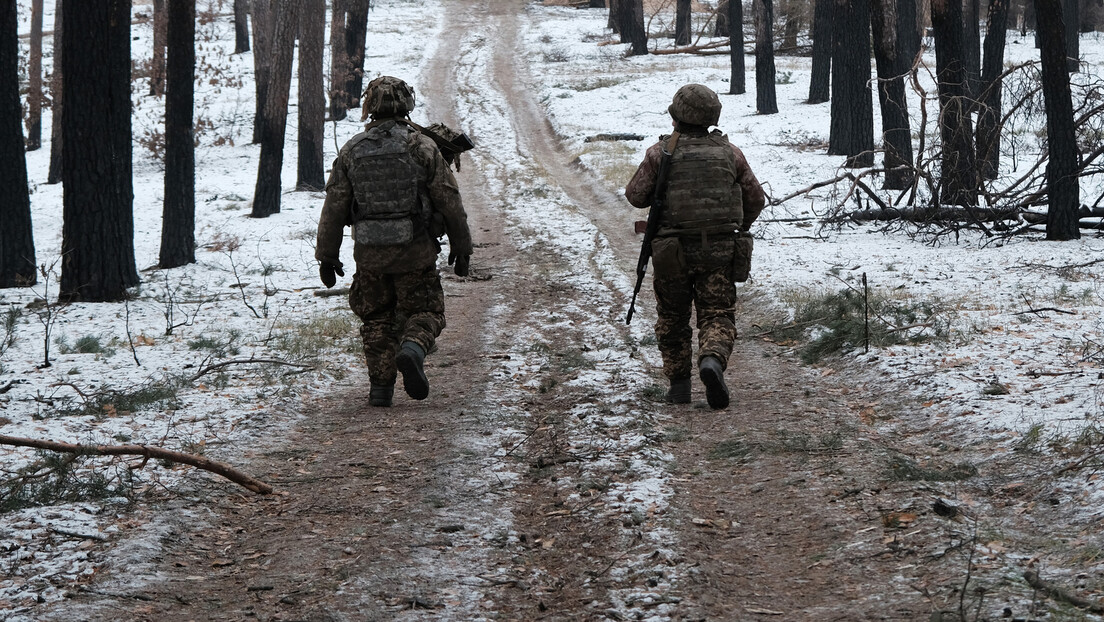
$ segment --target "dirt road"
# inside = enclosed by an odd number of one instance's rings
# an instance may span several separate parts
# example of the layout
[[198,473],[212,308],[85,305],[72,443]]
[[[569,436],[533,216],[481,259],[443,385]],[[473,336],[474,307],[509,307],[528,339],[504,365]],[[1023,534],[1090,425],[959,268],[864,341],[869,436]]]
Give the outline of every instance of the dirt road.
[[870,398],[859,388],[801,367],[779,346],[742,336],[727,375],[735,403],[720,414],[705,408],[700,385],[691,406],[663,405],[648,290],[632,327],[623,322],[638,245],[627,203],[571,165],[537,103],[517,40],[527,18],[524,0],[456,0],[418,93],[429,101],[424,118],[443,119],[468,131],[479,146],[459,174],[477,245],[472,278],[445,277],[448,326],[427,365],[432,395],[421,403],[399,394],[392,409],[367,409],[366,371],[356,370],[347,388],[315,402],[301,425],[276,448],[260,453],[248,467],[280,490],[267,498],[246,497],[223,486],[162,511],[154,524],[164,545],[141,564],[118,561],[67,602],[56,618],[182,620],[546,619],[919,620],[951,601],[965,574],[960,561],[944,553],[960,527],[928,514],[929,496],[910,483],[886,481],[886,444],[857,415]]

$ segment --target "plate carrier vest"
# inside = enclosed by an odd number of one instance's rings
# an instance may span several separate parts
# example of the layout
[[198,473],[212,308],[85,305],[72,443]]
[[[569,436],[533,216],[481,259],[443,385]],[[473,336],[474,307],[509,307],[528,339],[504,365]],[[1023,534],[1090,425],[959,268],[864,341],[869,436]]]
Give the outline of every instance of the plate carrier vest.
[[665,205],[661,220],[661,228],[688,232],[736,230],[743,221],[742,193],[738,183],[735,155],[726,136],[716,130],[706,135],[681,135],[672,157]]
[[367,130],[351,148],[352,165],[349,175],[353,188],[355,201],[352,216],[355,240],[359,243],[372,246],[384,246],[408,244],[427,227],[429,203],[426,189],[427,182],[425,169],[415,161],[410,152],[409,142],[414,130],[394,122],[385,123]]

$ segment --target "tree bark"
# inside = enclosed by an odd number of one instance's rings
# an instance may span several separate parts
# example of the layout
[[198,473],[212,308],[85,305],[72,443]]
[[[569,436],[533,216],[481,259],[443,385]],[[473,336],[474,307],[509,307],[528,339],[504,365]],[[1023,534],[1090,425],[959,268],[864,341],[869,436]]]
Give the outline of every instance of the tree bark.
[[329,95],[330,99],[330,118],[335,121],[343,120],[347,117],[348,101],[345,91],[344,72],[348,62],[345,57],[344,44],[345,15],[344,0],[333,0],[332,5],[330,28],[330,48],[331,52],[330,85]]
[[1004,66],[1006,32],[1009,10],[1009,0],[989,0],[987,23],[982,69],[982,90],[979,98],[977,128],[977,155],[979,172],[982,179],[995,179],[999,172],[1000,150],[1000,121],[1002,113],[1002,91],[1003,85],[1000,79]]
[[[610,0],[608,8],[607,28],[609,28],[616,34],[620,33],[619,13],[621,0]],[[625,42],[622,38],[621,43]]]
[[746,92],[746,74],[743,41],[743,17],[742,2],[738,0],[726,1],[727,9],[726,18],[728,29],[728,35],[730,47],[730,63],[731,67],[730,86],[729,94],[742,94]]
[[721,0],[716,10],[716,15],[713,36],[719,38],[727,38],[730,36],[729,21],[729,4],[728,0]]
[[150,95],[160,97],[164,94],[167,20],[166,4],[167,0],[153,0],[153,33],[152,52],[150,66]]
[[344,0],[347,11],[345,25],[345,57],[347,61],[346,68],[345,94],[350,108],[356,109],[360,107],[360,100],[364,86],[363,82],[367,32],[367,23],[370,6],[370,0]]
[[26,148],[30,152],[41,148],[42,120],[42,103],[43,97],[42,72],[43,0],[32,0],[28,66],[28,76],[29,80],[27,101],[28,111]]
[[62,178],[62,155],[63,137],[62,133],[63,115],[63,64],[62,60],[63,44],[63,0],[55,0],[55,7],[54,32],[52,45],[53,49],[53,70],[50,89],[51,93],[51,129],[50,160],[47,178],[47,184],[53,184],[60,183]]
[[903,75],[897,71],[900,65],[898,58],[900,44],[896,11],[900,4],[910,3],[914,0],[871,0],[871,22],[878,79],[878,92],[882,121],[885,175],[883,188],[899,190],[910,187],[914,177],[912,157],[912,145]]
[[627,42],[631,44],[628,55],[644,55],[648,53],[647,43],[648,39],[644,19],[643,0],[620,0],[619,7],[622,19],[621,24],[621,30],[622,42]]
[[921,28],[918,20],[916,0],[897,0],[897,51],[898,63],[896,71],[903,74],[910,71],[921,48]]
[[281,177],[295,37],[298,26],[300,0],[283,0],[274,14],[274,23],[272,41],[272,63],[261,122],[260,142],[261,148],[258,174],[251,217],[267,217],[280,211]]
[[321,190],[325,186],[323,152],[325,112],[325,100],[323,74],[323,59],[325,26],[325,0],[304,0],[300,16],[300,41],[298,75],[298,175],[296,187],[301,190]]
[[18,11],[16,2],[5,2],[0,5],[0,161],[5,162],[0,168],[0,188],[4,189],[5,197],[0,202],[0,269],[0,288],[28,286],[36,282],[36,272],[27,171],[22,123],[22,109],[19,91]]
[[691,0],[676,0],[676,15],[675,44],[679,46],[689,45],[691,41]]
[[63,70],[67,78],[63,96],[65,110],[80,110],[80,114],[64,114],[62,270],[60,285],[60,300],[101,302],[123,300],[127,288],[139,283],[134,260],[130,79],[131,75],[130,26],[131,0],[83,0],[64,4]]
[[835,41],[832,60],[832,72],[831,121],[828,154],[849,156],[844,166],[850,168],[872,166],[874,161],[873,126],[873,108],[870,81],[870,29],[869,0],[836,0],[835,7],[837,11]]
[[834,45],[833,6],[833,0],[815,0],[812,34],[813,43],[812,50],[812,66],[809,93],[807,103],[816,104],[830,101],[830,87],[831,63]]
[[273,0],[252,0],[253,52],[253,58],[255,77],[255,112],[252,143],[257,144],[261,142],[262,121],[269,83],[269,76],[271,72],[272,56],[272,30],[274,19]]
[[970,111],[973,106],[965,91],[966,73],[963,58],[963,36],[961,4],[958,0],[932,0],[932,20],[936,50],[938,88],[940,107],[940,125],[942,144],[940,192],[939,201],[945,205],[976,206],[978,201],[978,186]]
[[1047,239],[1058,241],[1080,239],[1078,223],[1079,189],[1077,173],[1077,148],[1073,120],[1072,100],[1067,65],[1067,54],[1061,0],[1034,0],[1036,10],[1041,48],[1042,80],[1047,122],[1047,141],[1049,153],[1046,175],[1049,188],[1048,199]]
[[1067,66],[1068,72],[1077,72],[1079,68],[1079,28],[1081,7],[1080,0],[1062,0],[1063,20],[1065,27]]
[[233,8],[234,12],[235,38],[235,54],[238,54],[250,51],[249,28],[248,18],[249,14],[249,0],[234,0],[234,4]]
[[755,0],[755,9],[757,13],[756,28],[756,105],[758,114],[774,114],[778,112],[775,85],[775,68],[773,38],[773,0]]
[[168,0],[167,41],[168,46],[166,110],[165,115],[165,191],[159,265],[163,268],[173,268],[195,262],[195,191],[194,118],[195,43],[195,0]]
[[980,0],[964,0],[963,11],[964,33],[964,60],[967,81],[966,92],[969,97],[976,99],[980,94],[981,80],[980,76],[981,70],[981,40],[979,28],[980,20]]

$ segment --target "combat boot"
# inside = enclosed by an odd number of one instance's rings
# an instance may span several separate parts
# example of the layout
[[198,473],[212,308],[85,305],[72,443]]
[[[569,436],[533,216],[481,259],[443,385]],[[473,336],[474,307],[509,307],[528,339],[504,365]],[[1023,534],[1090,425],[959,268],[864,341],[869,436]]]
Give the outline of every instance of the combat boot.
[[699,376],[705,386],[707,401],[710,407],[714,409],[725,409],[729,404],[729,392],[724,380],[722,363],[717,357],[709,355],[702,358],[699,364]]
[[666,402],[673,404],[686,404],[691,402],[691,380],[688,376],[687,378],[676,379],[670,380],[670,387],[666,395]]
[[386,385],[373,383],[370,385],[369,402],[370,406],[377,407],[388,407],[392,405],[392,401],[394,390],[394,383]]
[[423,370],[425,351],[419,344],[409,341],[404,341],[396,358],[396,365],[403,377],[404,389],[411,398],[418,400],[423,400],[428,396],[429,390],[428,380]]

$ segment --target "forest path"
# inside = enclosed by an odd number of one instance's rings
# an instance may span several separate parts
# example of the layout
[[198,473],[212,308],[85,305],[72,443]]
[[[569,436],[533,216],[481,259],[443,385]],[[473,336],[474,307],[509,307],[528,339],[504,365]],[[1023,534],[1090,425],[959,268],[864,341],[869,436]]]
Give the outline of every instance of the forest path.
[[634,326],[623,321],[638,245],[627,204],[571,165],[535,98],[520,41],[528,20],[525,0],[459,0],[447,13],[436,55],[418,81],[432,120],[442,119],[468,132],[477,144],[458,175],[477,246],[471,278],[459,279],[444,271],[448,325],[426,366],[432,390],[427,401],[410,401],[399,388],[392,409],[367,408],[366,370],[350,370],[359,383],[315,402],[302,422],[275,448],[260,451],[247,469],[277,486],[277,494],[261,498],[235,493],[219,482],[168,509],[162,522],[162,548],[141,568],[110,566],[93,585],[70,600],[56,618],[182,620],[546,619],[917,620],[931,608],[899,570],[918,564],[916,547],[885,543],[882,510],[907,508],[912,490],[884,486],[881,442],[854,414],[860,391],[820,377],[768,342],[741,338],[728,373],[735,403],[724,413],[706,409],[700,385],[692,405],[672,407],[658,400],[657,352],[649,342],[652,303],[645,290]]

